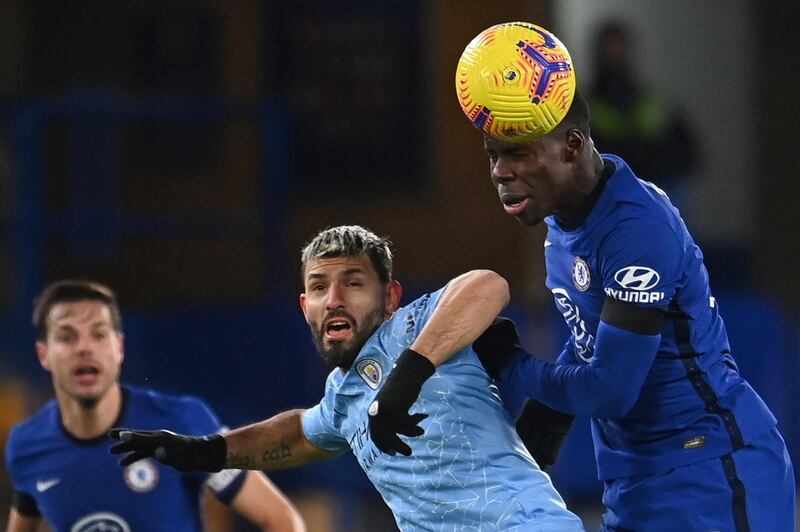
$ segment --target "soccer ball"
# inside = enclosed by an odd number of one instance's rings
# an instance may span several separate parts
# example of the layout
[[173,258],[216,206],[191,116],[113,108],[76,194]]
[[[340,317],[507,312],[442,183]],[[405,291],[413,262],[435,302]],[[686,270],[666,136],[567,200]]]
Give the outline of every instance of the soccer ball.
[[534,140],[552,131],[565,116],[572,102],[576,85],[574,69],[568,50],[554,35],[542,27],[527,22],[510,22],[493,26],[480,33],[466,47],[459,60],[455,78],[456,92],[462,110],[476,128],[496,138],[514,142]]

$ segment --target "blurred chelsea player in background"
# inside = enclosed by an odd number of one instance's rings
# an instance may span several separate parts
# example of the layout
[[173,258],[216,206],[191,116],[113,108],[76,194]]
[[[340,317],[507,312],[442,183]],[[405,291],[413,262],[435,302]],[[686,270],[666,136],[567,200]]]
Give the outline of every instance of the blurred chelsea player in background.
[[37,300],[33,317],[37,333],[36,351],[42,367],[51,373],[56,398],[12,430],[6,450],[7,467],[15,490],[7,531],[12,532],[35,531],[43,519],[55,529],[74,532],[108,531],[203,531],[204,524],[201,494],[207,490],[266,531],[303,532],[306,526],[293,506],[262,473],[227,470],[211,475],[203,473],[180,473],[148,459],[121,469],[108,451],[108,428],[120,424],[141,428],[164,427],[192,434],[217,433],[221,428],[219,420],[201,400],[191,397],[174,397],[147,390],[119,385],[119,374],[124,355],[121,317],[115,295],[108,287],[92,281],[65,280],[48,285]]

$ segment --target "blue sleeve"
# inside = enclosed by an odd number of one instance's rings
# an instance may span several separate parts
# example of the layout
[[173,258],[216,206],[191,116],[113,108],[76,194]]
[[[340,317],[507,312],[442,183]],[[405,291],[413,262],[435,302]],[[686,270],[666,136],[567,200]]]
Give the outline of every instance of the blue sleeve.
[[4,451],[4,455],[6,470],[10,478],[12,486],[18,489],[16,475],[16,459],[17,452],[16,437],[19,430],[19,426],[14,426],[10,432],[7,441]]
[[573,335],[570,335],[565,342],[564,347],[562,351],[557,358],[555,364],[557,365],[574,364],[578,364],[574,351],[574,339]]
[[[196,397],[185,397],[180,399],[184,404],[184,409],[187,414],[185,418],[189,426],[187,433],[193,435],[205,435],[223,432],[224,428],[216,415],[206,403]],[[226,469],[207,476],[206,485],[220,501],[229,505],[242,488],[248,472],[244,470]]]
[[599,248],[599,270],[606,296],[643,307],[666,307],[674,296],[682,281],[684,249],[676,233],[666,222],[656,219],[632,219],[623,221],[615,227],[603,241]]
[[418,326],[417,334],[429,320],[435,310],[442,295],[447,290],[447,284],[445,287],[430,293],[422,296],[410,304],[412,308],[411,311]]
[[326,384],[326,393],[320,403],[304,412],[302,416],[302,427],[303,433],[307,440],[317,447],[331,452],[340,453],[349,449],[349,445],[346,439],[342,437],[341,432],[335,427],[340,426],[342,419],[335,419],[334,416],[339,417],[332,406],[333,395],[327,392],[331,389]]
[[322,412],[321,403],[303,412],[302,420],[302,427],[305,438],[318,448],[332,452],[344,452],[348,447],[347,443],[338,433],[331,429],[326,421]]
[[[407,305],[397,310],[394,315],[389,321],[387,326],[380,329],[380,334],[381,349],[385,350],[386,355],[395,363],[403,351],[411,346],[429,321],[448,285],[433,292],[424,294]],[[442,365],[457,365],[469,361],[479,365],[477,357],[471,347],[467,346],[454,354]]]
[[634,405],[657,352],[662,335],[642,335],[623,330],[601,321],[597,332],[594,356],[588,364],[567,364],[557,365],[547,363],[529,355],[517,358],[517,363],[505,369],[500,379],[514,387],[526,387],[529,395],[550,407],[565,413],[580,414],[598,418],[616,419],[625,415]]
[[436,308],[439,300],[446,287],[433,292],[425,294],[398,310],[395,315],[399,319],[392,319],[389,328],[384,332],[387,348],[395,358],[406,348],[411,346],[432,315]]
[[[501,375],[498,383],[498,392],[506,411],[515,419],[519,416],[526,401],[530,395],[527,384],[520,379],[508,379]],[[575,359],[572,334],[565,343],[564,348],[555,363],[556,365],[571,364],[577,364],[577,360]],[[521,351],[511,363],[513,365],[522,362],[521,358],[531,356]]]
[[16,459],[19,453],[20,445],[24,446],[24,442],[18,442],[18,438],[21,431],[19,424],[10,431],[5,450],[5,457],[6,467],[13,489],[11,507],[15,508],[20,514],[30,517],[36,517],[40,515],[39,509],[35,499],[32,494],[27,492],[20,481],[20,473],[18,470],[18,463]]
[[186,396],[179,399],[181,403],[180,409],[184,412],[184,421],[186,428],[181,431],[187,434],[196,436],[214,434],[218,432],[222,429],[222,425],[219,419],[209,406],[199,398],[191,396]]

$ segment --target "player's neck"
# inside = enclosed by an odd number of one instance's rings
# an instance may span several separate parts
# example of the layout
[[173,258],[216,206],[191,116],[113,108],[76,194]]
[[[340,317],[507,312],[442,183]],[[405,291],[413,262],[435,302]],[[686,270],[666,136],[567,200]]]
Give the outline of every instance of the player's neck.
[[106,433],[117,419],[121,408],[122,398],[121,388],[117,382],[96,404],[87,405],[73,398],[69,397],[63,392],[57,389],[56,394],[58,400],[61,418],[64,428],[73,436],[79,439],[90,439],[98,437]]
[[598,199],[603,190],[607,177],[602,159],[597,151],[593,149],[589,153],[591,161],[585,168],[591,169],[582,173],[582,178],[578,180],[579,188],[575,194],[573,203],[567,207],[559,210],[555,214],[556,220],[563,229],[572,230],[578,227],[585,221]]

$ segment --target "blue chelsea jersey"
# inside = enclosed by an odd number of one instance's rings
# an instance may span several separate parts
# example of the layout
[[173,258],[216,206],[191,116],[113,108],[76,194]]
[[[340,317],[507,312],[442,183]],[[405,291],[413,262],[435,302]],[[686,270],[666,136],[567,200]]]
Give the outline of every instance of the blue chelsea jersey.
[[555,530],[583,530],[579,519],[566,508],[547,475],[540,470],[520,441],[491,381],[471,348],[465,348],[436,369],[435,374],[424,383],[419,398],[409,411],[429,414],[421,423],[426,433],[418,438],[403,438],[412,448],[412,456],[382,454],[371,442],[368,429],[368,408],[402,352],[411,345],[431,315],[441,294],[441,290],[422,297],[400,309],[368,339],[349,371],[333,370],[327,380],[324,398],[318,405],[306,411],[303,417],[303,433],[315,446],[334,452],[351,450],[392,511],[401,530],[451,531],[462,530],[502,531]]
[[[203,531],[201,512],[201,492],[207,484],[223,502],[229,502],[240,489],[245,477],[244,471],[223,471],[210,476],[205,473],[182,473],[149,459],[139,461],[123,469],[117,463],[120,457],[110,454],[108,448],[114,441],[105,436],[89,440],[78,440],[63,428],[57,403],[54,399],[33,416],[12,429],[6,451],[7,467],[15,489],[26,502],[26,513],[35,508],[57,532],[88,532],[102,530],[115,532],[138,531]],[[218,419],[204,403],[193,397],[174,397],[147,390],[123,387],[123,404],[117,426],[144,429],[168,428],[179,433],[202,435],[218,432],[221,428]]]
[[604,479],[655,473],[729,453],[772,428],[777,422],[761,399],[739,373],[732,357],[718,303],[712,295],[702,253],[665,193],[649,182],[638,179],[621,158],[603,154],[607,178],[603,191],[583,225],[573,230],[564,230],[551,215],[545,220],[549,230],[545,241],[546,283],[571,332],[572,363],[585,364],[592,359],[601,310],[606,297],[645,307],[663,308],[666,317],[658,352],[634,407],[620,419],[592,419],[592,426],[599,476]]

